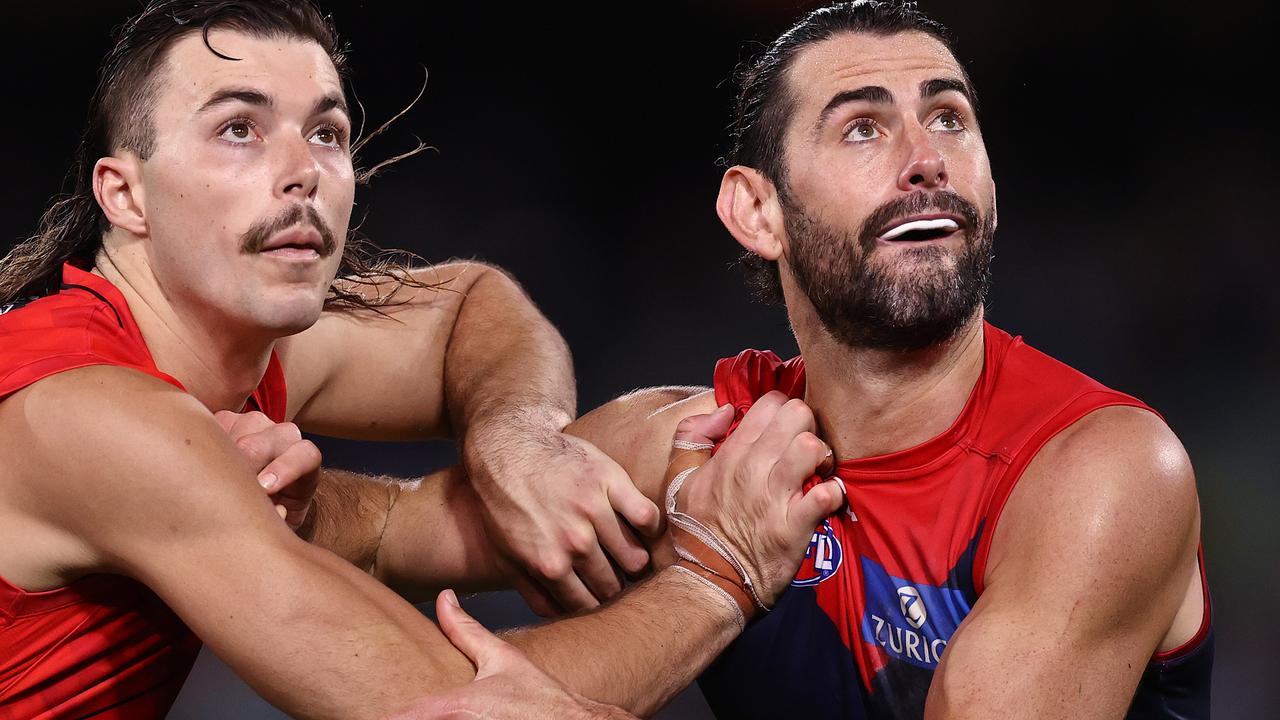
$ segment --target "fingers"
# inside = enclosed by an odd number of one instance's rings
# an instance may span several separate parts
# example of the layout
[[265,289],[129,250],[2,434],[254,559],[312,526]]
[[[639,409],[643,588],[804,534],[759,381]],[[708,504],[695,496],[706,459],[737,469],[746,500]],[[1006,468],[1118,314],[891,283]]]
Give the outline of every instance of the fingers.
[[793,493],[798,492],[805,482],[813,475],[820,464],[828,459],[830,451],[826,444],[811,432],[806,431],[794,436],[782,454],[774,464],[769,477],[770,485],[788,499]]
[[755,442],[772,420],[774,415],[787,401],[787,397],[782,392],[772,391],[760,397],[747,412],[736,430],[728,441],[737,444],[751,444]]
[[245,433],[239,432],[245,428],[238,425],[232,429],[232,438],[240,452],[245,456],[254,470],[261,473],[269,463],[291,446],[303,438],[297,426],[292,423],[272,424],[267,427]]
[[561,612],[558,605],[549,593],[523,571],[518,571],[511,578],[513,586],[525,601],[531,611],[543,618],[550,618],[558,616]]
[[242,436],[258,432],[276,424],[263,413],[258,411],[252,411],[244,413],[236,413],[231,411],[223,410],[214,413],[215,419],[234,440]]
[[796,437],[802,433],[813,433],[817,428],[812,410],[802,400],[793,399],[787,401],[774,412],[768,424],[761,432],[749,451],[754,462],[770,464],[782,455]]
[[[606,487],[606,491],[608,502],[613,511],[620,515],[633,527],[650,537],[658,537],[662,531],[662,519],[657,506],[642,493],[624,473],[622,478],[612,476]],[[601,535],[601,530],[608,530],[600,526],[616,525],[616,519],[611,512],[609,518],[599,518],[605,522],[596,522],[597,535]]]
[[816,485],[790,506],[788,514],[788,523],[794,533],[802,533],[810,531],[823,520],[839,510],[846,501],[843,487],[838,480],[833,479]]
[[561,610],[568,612],[596,607],[599,603],[580,578],[574,568],[568,555],[561,553],[548,560],[535,561],[531,568],[540,583],[549,593]]
[[477,680],[498,670],[494,666],[500,660],[506,644],[486,629],[460,607],[456,595],[452,590],[446,589],[437,597],[436,606],[437,617],[440,627],[451,643],[470,659],[477,669]]
[[592,607],[618,594],[622,588],[622,580],[618,572],[610,562],[603,549],[597,545],[594,550],[578,561],[575,565],[576,574],[594,597]]
[[[596,532],[602,546],[619,566],[627,573],[633,575],[640,573],[648,564],[649,560],[648,550],[617,514],[612,514],[609,519],[602,519],[596,526]],[[649,537],[656,537],[655,533]]]
[[[270,493],[279,493],[300,478],[307,478],[314,481],[314,474],[319,470],[322,460],[320,450],[309,440],[297,439],[289,444],[263,467],[258,476],[259,484]],[[285,438],[293,433],[280,432],[277,441],[282,444]],[[276,434],[276,429],[264,432]],[[260,433],[252,437],[259,437],[265,433]]]
[[729,404],[724,404],[711,413],[690,416],[683,419],[677,426],[674,440],[697,444],[713,444],[718,442],[726,436],[734,418],[733,406]]

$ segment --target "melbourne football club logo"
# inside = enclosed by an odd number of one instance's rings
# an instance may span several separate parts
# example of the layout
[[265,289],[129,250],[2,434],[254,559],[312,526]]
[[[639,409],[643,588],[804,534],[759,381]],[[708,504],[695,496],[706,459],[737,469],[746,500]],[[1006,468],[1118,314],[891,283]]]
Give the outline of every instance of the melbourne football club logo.
[[814,532],[805,553],[805,558],[791,584],[797,587],[807,587],[814,586],[832,577],[840,568],[843,558],[842,549],[829,521],[824,521],[821,527]]
[[897,589],[901,610],[904,617],[913,628],[919,629],[925,622],[927,618],[927,611],[919,592],[914,586],[908,585]]

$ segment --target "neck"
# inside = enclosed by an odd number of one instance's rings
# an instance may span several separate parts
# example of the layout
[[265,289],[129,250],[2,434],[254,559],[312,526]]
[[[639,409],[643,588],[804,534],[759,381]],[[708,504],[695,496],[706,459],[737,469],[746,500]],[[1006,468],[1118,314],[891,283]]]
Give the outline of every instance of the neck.
[[185,388],[211,411],[225,410],[240,411],[265,373],[275,339],[270,336],[228,332],[225,324],[191,309],[178,307],[159,284],[140,250],[135,245],[99,251],[93,272],[112,283],[124,297],[158,369],[180,381]]
[[837,458],[844,460],[882,455],[913,447],[947,430],[961,414],[983,368],[984,352],[982,313],[980,309],[951,340],[919,351],[904,352],[848,347],[835,340],[818,322],[804,323],[796,327],[796,336],[805,361],[807,387],[805,401],[814,411],[820,435],[832,446]]

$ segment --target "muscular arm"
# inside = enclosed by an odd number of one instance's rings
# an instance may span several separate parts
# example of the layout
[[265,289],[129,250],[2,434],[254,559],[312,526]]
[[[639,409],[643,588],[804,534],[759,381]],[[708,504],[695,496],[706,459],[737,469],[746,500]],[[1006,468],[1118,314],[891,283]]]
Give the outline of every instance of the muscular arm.
[[[583,695],[643,714],[652,712],[692,681],[737,633],[732,605],[677,569],[667,567],[600,610],[536,628],[515,631],[505,637],[548,673]],[[378,573],[394,586],[439,584],[443,575],[467,574],[484,582],[501,577],[501,570],[486,562],[485,539],[466,518],[468,489],[455,472],[425,478],[421,486],[401,492],[392,510],[377,558]],[[715,410],[713,394],[696,388],[663,388],[636,392],[607,404],[580,419],[570,429],[603,448],[619,461],[652,499],[660,497],[674,430],[684,417]],[[371,483],[373,504],[386,503],[385,489]],[[366,537],[372,537],[379,522],[367,523]],[[804,539],[813,525],[804,528]]]
[[258,692],[293,716],[322,718],[382,717],[425,693],[470,681],[472,666],[415,609],[368,576],[333,555],[300,541],[277,517],[248,466],[210,414],[195,399],[155,379],[121,368],[91,367],[59,374],[22,391],[0,403],[0,449],[6,460],[6,505],[76,550],[47,563],[74,567],[78,573],[109,572],[132,576],[149,586],[222,658]]
[[[705,586],[671,569],[659,572],[599,610],[537,627],[513,631],[504,637],[550,675],[582,695],[644,715],[654,711],[691,682],[737,633],[731,607],[708,595]],[[472,591],[510,586],[509,569],[501,563],[480,526],[476,499],[460,470],[453,468],[401,485],[389,519],[382,511],[388,502],[386,480],[341,472],[329,474],[331,500],[345,499],[345,523],[359,522],[364,542],[352,546],[347,533],[333,533],[322,518],[314,542],[328,545],[337,541],[334,549],[416,603],[430,598],[444,586]],[[317,506],[321,518],[340,507],[326,505],[323,480]]]
[[1188,459],[1173,433],[1154,415],[1130,408],[1112,408],[1094,412],[1045,446],[1026,471],[1007,504],[995,532],[983,595],[950,641],[932,683],[924,716],[930,720],[1001,717],[1020,718],[1122,718],[1147,662],[1171,626],[1186,592],[1189,572],[1194,572],[1199,522],[1193,474]]
[[[387,318],[368,311],[326,312],[312,328],[277,345],[289,387],[289,417],[305,430],[331,436],[376,440],[407,440],[456,435],[519,411],[527,423],[559,429],[572,419],[576,397],[568,351],[559,335],[512,280],[498,269],[477,263],[450,263],[414,271],[414,278],[437,288],[401,287],[393,297],[398,303],[385,308]],[[386,286],[361,292],[391,292]]]
[[304,429],[323,434],[366,439],[409,439],[450,434],[460,441],[460,455],[480,502],[481,518],[500,554],[525,567],[533,582],[518,576],[520,591],[547,615],[553,610],[548,590],[563,609],[589,608],[621,589],[610,559],[632,573],[643,567],[649,557],[625,524],[653,533],[657,531],[657,512],[594,447],[560,432],[573,416],[576,404],[570,359],[562,339],[511,278],[497,269],[474,263],[457,263],[416,271],[415,278],[440,288],[400,288],[394,297],[405,303],[386,309],[389,319],[370,312],[326,313],[313,328],[278,345],[289,385],[289,412]]
[[[513,572],[485,531],[479,500],[461,468],[451,467],[412,481],[373,477],[339,470],[323,470],[313,506],[313,542],[341,556],[415,602],[429,599],[444,587],[473,591],[511,587]],[[663,477],[671,438],[679,421],[687,416],[709,412],[715,408],[713,393],[697,387],[664,387],[636,391],[595,409],[567,427],[566,432],[592,442],[620,464],[641,491],[660,507]]]

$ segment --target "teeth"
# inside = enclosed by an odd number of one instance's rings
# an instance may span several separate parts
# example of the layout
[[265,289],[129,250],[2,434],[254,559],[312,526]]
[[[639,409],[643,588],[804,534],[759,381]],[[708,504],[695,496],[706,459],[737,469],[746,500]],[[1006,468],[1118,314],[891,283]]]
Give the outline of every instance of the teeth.
[[952,231],[960,228],[954,220],[942,218],[944,219],[922,220],[908,222],[890,229],[880,237],[884,240],[892,240],[906,233],[913,231],[943,230]]

